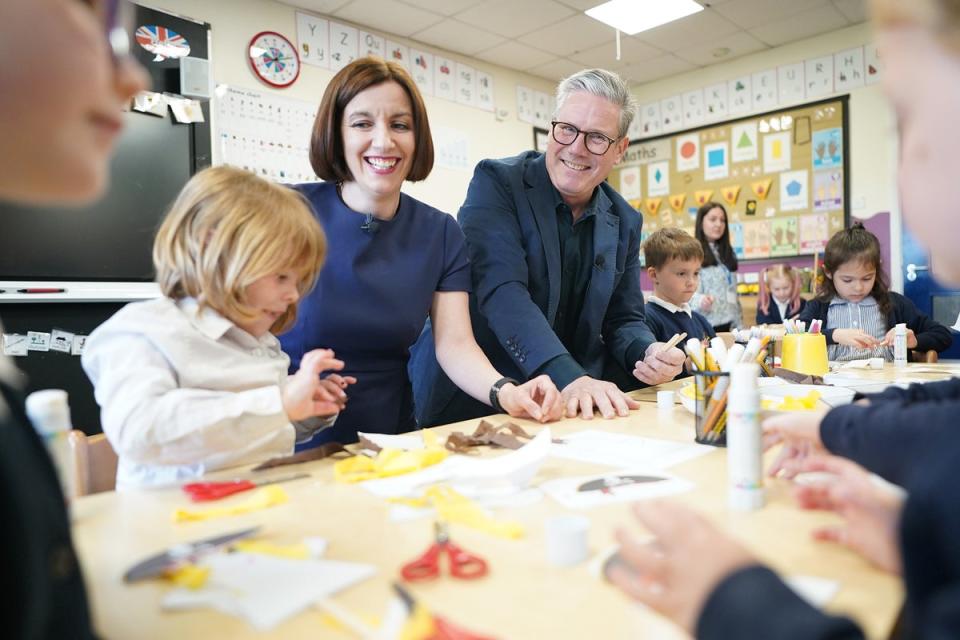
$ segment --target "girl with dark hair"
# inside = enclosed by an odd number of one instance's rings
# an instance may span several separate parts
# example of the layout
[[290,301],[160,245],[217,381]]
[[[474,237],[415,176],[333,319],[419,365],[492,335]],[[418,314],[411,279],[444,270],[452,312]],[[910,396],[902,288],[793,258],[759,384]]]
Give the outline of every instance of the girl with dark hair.
[[742,314],[737,291],[736,272],[738,268],[738,262],[730,241],[729,228],[726,209],[720,204],[715,202],[708,202],[698,209],[696,220],[695,236],[703,246],[704,256],[698,292],[691,300],[691,307],[704,315],[717,332],[728,331],[733,327],[740,325]]
[[829,359],[837,362],[880,356],[892,362],[894,327],[899,323],[907,324],[907,349],[923,351],[932,350],[943,351],[953,343],[949,330],[919,311],[909,299],[889,290],[882,267],[880,243],[877,238],[857,222],[853,227],[839,232],[832,237],[825,248],[822,279],[816,298],[806,305],[798,318],[805,323],[817,318],[824,322],[823,332],[827,339]]

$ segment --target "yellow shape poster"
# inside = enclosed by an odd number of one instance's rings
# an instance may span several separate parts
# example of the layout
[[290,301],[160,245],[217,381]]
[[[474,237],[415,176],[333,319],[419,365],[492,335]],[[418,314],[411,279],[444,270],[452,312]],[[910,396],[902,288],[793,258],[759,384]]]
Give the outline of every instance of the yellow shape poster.
[[700,190],[695,192],[695,200],[698,206],[702,206],[708,202],[709,202],[712,196],[713,192],[712,190]]
[[684,205],[686,198],[686,193],[681,193],[679,194],[673,194],[669,196],[669,200],[670,206],[673,210],[679,213],[682,209]]
[[741,185],[729,185],[731,186],[722,187],[721,192],[724,200],[730,205],[735,205],[738,199],[741,189]]
[[766,200],[769,194],[772,183],[772,179],[767,179],[765,180],[756,181],[751,184],[752,190],[759,200]]

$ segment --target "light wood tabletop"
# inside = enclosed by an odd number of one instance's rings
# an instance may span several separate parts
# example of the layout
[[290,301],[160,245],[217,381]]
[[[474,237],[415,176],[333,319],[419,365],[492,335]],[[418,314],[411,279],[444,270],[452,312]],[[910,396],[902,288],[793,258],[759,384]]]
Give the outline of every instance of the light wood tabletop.
[[[163,612],[159,602],[172,585],[158,580],[127,586],[121,577],[132,564],[171,545],[261,524],[263,539],[278,543],[299,543],[306,535],[328,539],[327,559],[376,564],[379,574],[335,596],[335,603],[362,617],[383,615],[392,596],[390,583],[398,579],[400,566],[421,554],[432,540],[432,518],[396,522],[389,519],[390,504],[358,486],[334,483],[332,460],[325,460],[263,472],[264,479],[303,470],[312,477],[281,485],[291,498],[287,504],[240,516],[193,523],[173,523],[173,510],[191,505],[178,489],[97,494],[76,500],[72,506],[75,540],[90,592],[97,630],[107,639],[170,638],[241,638],[264,637],[242,620],[210,610]],[[681,638],[685,635],[665,619],[637,605],[592,573],[590,562],[567,569],[549,565],[544,547],[544,521],[549,516],[570,512],[547,497],[529,506],[497,509],[497,517],[522,522],[528,533],[520,540],[505,540],[453,523],[449,531],[457,544],[488,559],[491,574],[473,582],[443,577],[433,582],[413,584],[409,590],[432,610],[469,629],[501,638]],[[726,505],[726,450],[718,449],[668,470],[696,484],[696,490],[670,498],[699,510],[781,574],[815,576],[839,582],[839,591],[826,608],[855,618],[872,638],[884,638],[892,627],[904,596],[898,579],[875,569],[846,549],[812,540],[811,530],[837,520],[834,515],[800,510],[790,497],[790,483],[780,479],[767,482],[767,505],[756,512],[733,512]],[[693,417],[680,406],[665,411],[648,402],[623,419],[565,420],[550,426],[559,437],[586,428],[662,439],[693,442]],[[612,547],[614,530],[621,525],[641,532],[632,519],[627,502],[578,511],[590,518],[589,545],[594,556]],[[282,623],[268,638],[351,638],[350,632],[332,627],[315,608]],[[614,469],[550,456],[534,478],[534,485],[559,477],[609,472]],[[889,365],[882,370],[857,372],[875,379],[896,379],[905,373]],[[960,370],[955,364],[910,365],[906,371],[940,369],[944,377]],[[453,430],[472,432],[478,420],[438,428],[440,434]],[[240,469],[211,475],[211,480],[246,476]],[[534,433],[541,427],[530,422],[516,421]],[[490,421],[503,423],[508,417],[495,415]],[[220,502],[243,500],[243,493]],[[503,455],[485,448],[483,455]]]

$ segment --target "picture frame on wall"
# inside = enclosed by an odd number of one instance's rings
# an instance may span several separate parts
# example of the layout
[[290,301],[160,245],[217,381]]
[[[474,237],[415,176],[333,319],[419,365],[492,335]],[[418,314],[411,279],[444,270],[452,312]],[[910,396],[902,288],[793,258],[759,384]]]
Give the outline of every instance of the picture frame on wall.
[[533,127],[533,147],[536,152],[545,152],[547,148],[549,136],[549,130],[537,127]]

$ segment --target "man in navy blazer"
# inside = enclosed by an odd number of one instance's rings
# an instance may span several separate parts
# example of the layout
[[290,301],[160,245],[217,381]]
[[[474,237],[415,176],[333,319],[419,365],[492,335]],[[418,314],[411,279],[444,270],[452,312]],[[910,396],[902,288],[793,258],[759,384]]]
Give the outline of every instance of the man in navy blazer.
[[[623,415],[636,405],[620,390],[668,381],[680,373],[685,356],[678,348],[664,349],[645,323],[639,260],[642,217],[604,179],[621,159],[629,141],[625,135],[634,114],[634,102],[625,84],[616,74],[596,69],[579,72],[559,83],[557,108],[546,153],[526,152],[512,158],[483,161],[478,165],[458,217],[469,244],[474,289],[470,297],[471,321],[478,343],[499,372],[521,381],[546,372],[562,392],[568,416],[593,417],[594,407],[606,418]],[[428,324],[413,350],[410,366],[418,422],[423,427],[489,414],[490,408],[461,393],[441,371],[434,354],[432,331]]]

